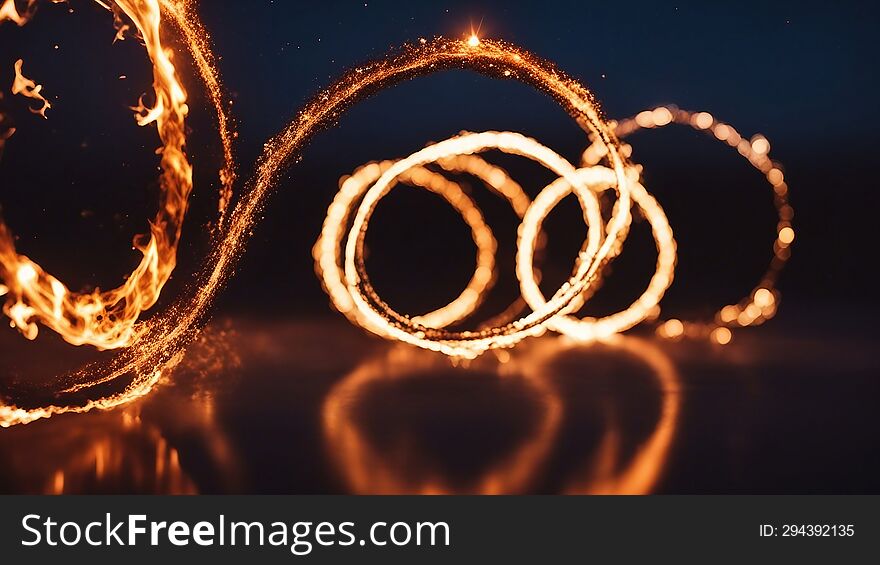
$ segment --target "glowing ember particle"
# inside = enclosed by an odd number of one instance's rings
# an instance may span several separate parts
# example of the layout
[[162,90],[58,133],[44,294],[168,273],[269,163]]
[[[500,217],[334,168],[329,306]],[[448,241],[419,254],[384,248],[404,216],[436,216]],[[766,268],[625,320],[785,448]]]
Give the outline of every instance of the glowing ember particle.
[[791,244],[795,238],[795,234],[794,230],[790,227],[785,227],[779,231],[778,238],[780,242],[786,245]]
[[732,334],[730,330],[726,327],[719,327],[712,331],[711,335],[711,339],[716,343],[721,345],[725,345],[731,342]]

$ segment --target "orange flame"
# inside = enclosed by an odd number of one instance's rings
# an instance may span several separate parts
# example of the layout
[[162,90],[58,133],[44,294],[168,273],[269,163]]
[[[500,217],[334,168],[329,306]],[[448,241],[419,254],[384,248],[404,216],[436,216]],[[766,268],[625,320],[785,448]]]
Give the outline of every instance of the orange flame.
[[[155,124],[162,144],[160,184],[162,195],[159,211],[150,223],[150,234],[135,237],[133,246],[143,255],[140,263],[121,286],[110,290],[81,293],[69,291],[68,287],[29,258],[16,252],[13,235],[5,224],[0,223],[0,277],[5,282],[7,298],[4,311],[26,338],[34,339],[38,332],[37,321],[50,328],[74,345],[90,344],[100,349],[113,349],[130,345],[137,332],[136,323],[142,312],[153,306],[176,265],[176,253],[189,195],[192,189],[192,170],[184,152],[185,139],[186,95],[171,62],[171,53],[163,47],[160,37],[160,8],[157,0],[118,0],[113,7],[126,15],[138,30],[153,64],[155,103],[151,109],[140,103],[135,116],[140,126]],[[45,106],[38,111],[42,116],[49,105],[40,94],[41,87],[22,77],[20,60],[16,65],[16,81],[12,91],[43,101]]]
[[19,26],[23,26],[29,21],[31,16],[32,16],[35,0],[28,0],[24,13],[19,12],[14,0],[4,0],[0,8],[0,23],[6,20],[11,21]]
[[42,95],[42,85],[37,84],[32,80],[24,76],[22,72],[23,63],[23,59],[19,59],[14,63],[15,77],[11,90],[13,95],[19,95],[36,100],[42,103],[41,108],[30,108],[31,112],[37,114],[46,119],[45,111],[52,107],[51,103]]
[[[230,197],[235,174],[232,141],[235,137],[227,110],[224,93],[210,48],[209,38],[187,0],[131,0],[117,5],[96,0],[101,6],[113,10],[117,31],[125,24],[123,16],[131,19],[138,29],[154,63],[155,88],[164,94],[155,98],[163,103],[163,112],[154,115],[161,139],[168,145],[162,153],[164,164],[162,182],[164,203],[158,216],[170,217],[170,221],[151,223],[151,232],[162,234],[163,227],[170,237],[153,238],[146,246],[152,251],[116,296],[120,296],[131,288],[142,298],[146,295],[134,283],[140,281],[149,284],[149,273],[155,274],[155,297],[160,289],[160,277],[170,273],[173,264],[160,264],[173,239],[175,246],[186,200],[181,188],[192,188],[189,167],[175,175],[173,166],[184,163],[182,123],[186,108],[183,91],[174,75],[168,54],[158,42],[161,26],[160,15],[166,15],[181,33],[217,111],[219,133],[224,149],[225,166],[221,171],[221,221]],[[83,413],[95,410],[108,410],[131,402],[148,394],[180,361],[182,349],[196,337],[205,311],[223,280],[237,251],[235,243],[218,246],[227,260],[216,261],[213,253],[207,264],[216,272],[206,272],[201,280],[203,288],[196,296],[181,297],[176,305],[136,327],[130,319],[119,335],[129,334],[128,339],[104,340],[102,346],[129,343],[129,347],[120,349],[120,354],[106,363],[86,366],[66,376],[67,385],[57,392],[58,399],[55,403],[28,408],[0,402],[0,428],[22,424],[64,413]],[[13,247],[0,245],[8,253],[0,253],[0,280],[15,287],[19,270],[14,270],[12,280],[2,266],[5,259],[22,268],[23,278],[27,281],[44,277],[32,263],[20,264]],[[82,401],[65,402],[64,397],[114,380],[124,375],[131,379],[122,391]],[[49,292],[54,287],[65,300],[60,301],[62,317],[52,315],[49,320],[64,324],[63,313],[70,308],[70,296],[62,293],[63,284],[49,282]],[[21,321],[34,319],[29,306],[21,301],[10,306]],[[40,302],[44,306],[53,300],[56,292],[51,293]],[[0,135],[0,143],[11,135],[15,130],[9,130]],[[11,289],[0,283],[0,297]],[[0,221],[0,231],[5,232],[8,245],[9,233]],[[79,297],[88,305],[100,303]],[[115,323],[107,322],[106,329],[111,332]],[[219,243],[222,234],[217,230],[214,235]],[[96,293],[97,298],[107,295]]]

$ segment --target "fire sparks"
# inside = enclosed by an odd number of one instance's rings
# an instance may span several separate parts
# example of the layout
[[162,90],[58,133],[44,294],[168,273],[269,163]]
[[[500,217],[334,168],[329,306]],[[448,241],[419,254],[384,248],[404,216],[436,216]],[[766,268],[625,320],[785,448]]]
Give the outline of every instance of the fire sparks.
[[162,11],[177,28],[184,38],[184,44],[192,57],[216,113],[218,130],[223,152],[224,165],[218,174],[221,186],[218,204],[219,216],[216,227],[221,228],[226,220],[228,208],[233,195],[233,187],[237,178],[233,142],[236,137],[230,112],[228,98],[219,78],[215,56],[210,44],[210,35],[201,23],[190,0],[160,0]]
[[0,22],[6,20],[11,21],[19,26],[23,26],[29,21],[33,11],[35,0],[29,0],[23,13],[19,11],[15,4],[15,0],[3,0],[3,2],[0,6]]

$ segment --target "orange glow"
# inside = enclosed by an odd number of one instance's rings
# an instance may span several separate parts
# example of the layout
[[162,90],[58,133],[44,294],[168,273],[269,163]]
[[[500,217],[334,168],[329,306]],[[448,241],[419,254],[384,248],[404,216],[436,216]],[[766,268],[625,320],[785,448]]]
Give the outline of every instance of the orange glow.
[[786,245],[790,245],[795,239],[795,234],[794,230],[790,227],[784,227],[779,231],[778,238],[780,242]]
[[[445,357],[417,349],[395,348],[379,358],[366,362],[341,380],[328,394],[322,409],[322,421],[327,450],[352,492],[365,494],[370,493],[446,494],[459,492],[445,477],[427,470],[424,476],[408,477],[401,474],[402,470],[417,468],[415,461],[417,454],[406,450],[391,454],[377,453],[363,434],[353,416],[351,402],[359,392],[376,383],[412,378],[435,369],[448,367],[449,361]],[[525,492],[553,445],[563,418],[563,405],[561,397],[548,380],[539,375],[528,372],[519,373],[511,364],[495,364],[487,357],[477,361],[489,371],[495,371],[504,379],[518,378],[532,390],[541,405],[540,417],[516,449],[465,488],[464,493],[499,494]]]
[[571,481],[566,489],[567,494],[620,494],[633,495],[648,494],[653,491],[665,468],[678,428],[683,398],[680,376],[672,361],[656,346],[647,341],[622,335],[616,335],[606,343],[634,357],[650,367],[657,382],[661,399],[661,405],[659,418],[649,438],[638,447],[628,464],[621,468],[617,460],[619,456],[619,436],[612,427],[608,428],[600,445],[595,462],[584,476]]
[[751,148],[755,153],[763,155],[769,153],[770,149],[769,141],[764,137],[759,135],[752,138],[751,143]]
[[684,332],[684,326],[680,320],[676,319],[670,319],[661,326],[658,331],[658,334],[664,337],[674,338],[682,336]]
[[27,7],[24,13],[19,12],[17,8],[14,0],[3,0],[2,5],[0,5],[0,22],[6,20],[11,21],[19,26],[25,25],[29,20],[32,14],[34,2],[30,0],[27,3]]
[[769,289],[764,288],[760,288],[755,292],[753,300],[755,305],[761,308],[765,308],[769,306],[775,302],[775,298],[773,294]]
[[731,330],[724,326],[716,328],[712,331],[711,335],[711,339],[715,342],[721,345],[725,345],[731,342],[732,336]]

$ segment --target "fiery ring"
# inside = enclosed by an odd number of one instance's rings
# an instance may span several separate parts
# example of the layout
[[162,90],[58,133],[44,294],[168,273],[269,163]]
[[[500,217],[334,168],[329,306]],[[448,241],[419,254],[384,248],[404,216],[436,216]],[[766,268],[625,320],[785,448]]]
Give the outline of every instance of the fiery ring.
[[144,256],[122,286],[110,290],[85,293],[72,292],[60,281],[27,257],[16,252],[13,237],[6,224],[0,221],[0,277],[6,284],[7,300],[3,311],[27,339],[34,339],[38,332],[37,321],[59,333],[67,341],[75,345],[91,344],[100,349],[114,349],[130,345],[136,334],[135,324],[142,312],[154,305],[176,265],[176,253],[192,185],[192,168],[184,152],[185,140],[186,95],[160,39],[160,11],[158,3],[118,0],[115,5],[133,22],[143,40],[153,66],[155,106],[149,110],[140,104],[136,118],[141,127],[155,122],[162,143],[160,184],[161,196],[159,211],[151,222],[149,240],[142,236],[135,237],[134,247]]
[[[170,307],[147,322],[136,324],[131,319],[127,341],[106,341],[97,346],[103,348],[119,347],[119,355],[106,363],[95,363],[58,378],[57,404],[31,408],[23,408],[0,402],[0,428],[25,423],[63,413],[81,413],[96,409],[108,409],[127,403],[148,393],[164,374],[179,360],[182,349],[196,336],[210,299],[194,310],[181,306],[186,301],[197,302],[195,298],[183,296]],[[151,31],[143,37],[149,52],[158,51],[160,60],[169,61],[170,52],[158,44],[162,26],[162,15],[166,15],[181,33],[217,113],[218,129],[223,147],[224,165],[220,172],[221,189],[217,227],[222,227],[236,177],[232,141],[235,135],[207,34],[188,0],[120,0],[120,11],[123,3],[130,8],[123,12],[142,27]],[[65,401],[65,397],[127,375],[132,378],[123,391],[90,400],[73,399]],[[22,27],[33,16],[35,4],[30,2],[25,13],[18,13],[12,0],[5,0],[0,10],[0,22],[7,18]],[[177,110],[178,117],[187,111],[184,103]],[[218,228],[212,233],[215,241],[222,237]],[[117,17],[120,34],[126,24]],[[180,88],[176,75],[171,74],[176,88]],[[177,157],[185,159],[180,144]],[[0,285],[0,291],[7,292],[6,285]],[[186,212],[184,199],[181,212]],[[181,324],[174,324],[176,317]]]

